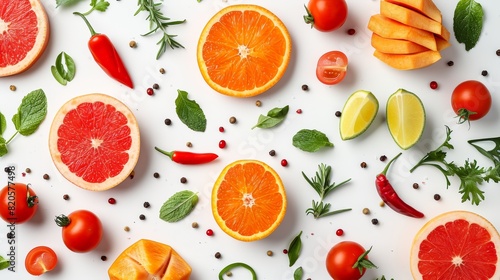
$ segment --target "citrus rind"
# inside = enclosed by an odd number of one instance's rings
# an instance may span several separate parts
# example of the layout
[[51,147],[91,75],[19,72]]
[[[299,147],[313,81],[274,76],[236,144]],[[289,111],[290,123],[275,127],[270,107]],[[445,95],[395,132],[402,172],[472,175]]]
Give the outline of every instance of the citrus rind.
[[370,127],[377,115],[379,108],[379,102],[372,92],[363,90],[358,90],[349,97],[344,105],[341,116],[339,128],[341,139],[346,140],[354,139],[362,134]]

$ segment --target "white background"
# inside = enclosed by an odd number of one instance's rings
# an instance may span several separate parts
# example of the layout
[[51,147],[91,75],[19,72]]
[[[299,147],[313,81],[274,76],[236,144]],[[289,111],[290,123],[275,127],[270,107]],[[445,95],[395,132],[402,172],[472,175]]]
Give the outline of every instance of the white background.
[[[171,245],[193,267],[192,280],[215,279],[222,268],[233,262],[245,262],[255,269],[259,278],[272,280],[293,279],[292,273],[300,265],[304,270],[304,279],[329,279],[324,263],[327,251],[340,240],[353,240],[372,250],[370,257],[379,268],[368,271],[362,279],[374,279],[383,275],[397,279],[410,279],[409,254],[414,235],[427,220],[443,212],[461,209],[479,213],[500,228],[500,218],[495,210],[500,193],[499,185],[493,183],[481,185],[487,199],[478,206],[460,202],[456,177],[448,190],[441,172],[424,166],[409,174],[409,169],[427,152],[443,143],[446,124],[452,129],[452,143],[456,149],[447,158],[461,164],[466,158],[475,159],[484,167],[492,164],[465,141],[470,139],[499,136],[500,58],[494,53],[499,47],[500,8],[496,1],[481,1],[485,12],[484,28],[477,46],[469,52],[454,39],[452,21],[456,1],[435,1],[442,12],[444,25],[452,32],[451,47],[442,52],[443,58],[431,67],[412,71],[396,71],[373,57],[367,25],[370,16],[379,12],[379,0],[348,0],[349,14],[346,24],[338,31],[323,34],[302,22],[305,1],[242,1],[202,0],[163,1],[162,11],[174,20],[188,19],[185,24],[167,28],[186,49],[168,50],[159,60],[155,59],[159,35],[142,37],[149,29],[145,11],[135,16],[137,0],[110,1],[111,5],[105,13],[93,12],[88,18],[96,31],[107,34],[113,42],[129,70],[135,85],[134,91],[107,77],[93,60],[87,46],[90,34],[83,21],[71,12],[88,10],[88,0],[71,7],[55,7],[55,0],[42,0],[50,20],[51,36],[46,51],[35,65],[25,73],[0,79],[0,110],[8,120],[7,138],[15,131],[10,120],[23,96],[35,89],[42,88],[48,96],[48,115],[36,133],[28,137],[17,136],[9,146],[10,153],[0,159],[1,167],[14,163],[20,171],[30,167],[33,172],[24,177],[18,172],[19,181],[32,184],[40,199],[39,211],[32,220],[17,227],[17,272],[0,271],[0,279],[32,279],[24,270],[24,257],[31,248],[40,245],[51,246],[59,256],[58,268],[38,279],[107,279],[107,269],[122,250],[141,238],[148,238]],[[141,154],[133,178],[106,192],[89,192],[74,186],[61,176],[51,161],[47,140],[52,119],[60,106],[72,97],[93,92],[105,93],[119,98],[136,114],[141,132]],[[239,3],[260,4],[275,13],[288,28],[293,42],[292,58],[286,73],[277,85],[262,95],[246,99],[236,99],[216,93],[204,82],[196,63],[196,48],[200,32],[211,16],[225,6]],[[210,196],[213,183],[223,167],[236,159],[260,159],[275,168],[284,182],[288,198],[287,214],[280,227],[266,239],[249,243],[234,240],[219,229],[211,215]],[[426,128],[419,144],[406,151],[390,170],[388,177],[402,198],[426,214],[424,219],[412,219],[380,206],[373,180],[386,164],[378,160],[382,154],[391,158],[401,151],[391,138],[384,119],[386,98],[400,87],[420,95],[427,113]],[[55,216],[78,209],[88,209],[97,214],[104,224],[104,238],[96,250],[83,254],[72,253],[62,243],[60,230],[53,221]],[[338,131],[338,118],[334,116],[351,93],[360,89],[372,91],[380,102],[380,110],[376,120],[364,135],[354,140],[341,141]],[[467,79],[478,79],[488,87],[493,97],[493,107],[485,118],[467,125],[458,125],[450,106],[450,95],[455,86]],[[312,177],[321,162],[333,167],[333,181],[340,182],[352,177],[350,183],[332,192],[325,200],[332,203],[332,209],[353,208],[350,212],[316,220],[304,213],[317,195],[302,177],[301,171]],[[325,86],[315,78],[316,61],[324,52],[339,49],[347,54],[350,63],[346,79],[339,85]],[[157,218],[162,203],[174,193],[186,189],[199,192],[199,203],[191,215],[177,223],[167,223]],[[177,118],[174,103],[178,89],[185,90],[204,110],[208,121],[206,133],[192,132]],[[167,150],[187,150],[186,142],[192,142],[194,152],[217,152],[220,157],[213,163],[197,166],[179,166],[152,148],[158,146]],[[292,136],[302,128],[317,129],[325,133],[336,147],[310,154],[297,149],[291,145]],[[51,75],[50,68],[61,51],[67,52],[76,61],[76,78],[66,86],[61,86]],[[260,114],[285,105],[291,106],[285,123],[270,130],[251,129]],[[298,262],[290,269],[287,257],[282,251],[301,230],[303,245]],[[231,279],[250,279],[246,271],[235,270]],[[7,254],[6,236],[2,233],[0,237],[0,254]],[[147,96],[146,89],[156,82],[160,87],[153,96]],[[429,83],[434,80],[440,85],[437,90],[430,89]],[[217,148],[220,139],[228,143],[224,150]],[[114,206],[107,203],[110,196],[118,200]],[[134,50],[127,45],[134,39],[138,45]],[[214,237],[205,235],[206,229],[214,229]],[[345,235],[339,238],[334,231],[344,229]],[[364,207],[371,209],[371,215],[361,214]],[[288,159],[289,166],[281,167],[280,160]],[[346,35],[349,28],[357,30],[354,36]],[[304,83],[311,88],[306,93],[300,89]],[[237,124],[228,123],[231,116],[237,117]],[[442,200],[434,201],[433,194],[441,194]],[[163,124],[167,117],[174,123],[170,126]],[[146,200],[152,205],[148,210],[142,206]],[[274,148],[277,154],[274,158],[267,153]],[[414,182],[421,184],[418,190],[411,188]],[[380,221],[376,226],[370,222],[373,217]],[[483,69],[490,73],[487,77],[480,76]],[[187,177],[187,184],[179,183],[181,177]],[[199,224],[198,230],[191,227],[192,221]],[[10,84],[17,87],[15,93],[9,90]],[[362,161],[369,166],[365,169],[359,168]],[[63,201],[63,194],[68,194],[71,200]],[[275,252],[271,258],[265,254],[268,250]],[[213,256],[216,252],[223,254],[219,260]],[[254,106],[257,99],[263,103],[261,107]],[[161,175],[157,180],[152,176],[155,171]],[[45,173],[50,175],[50,180],[41,179]],[[224,134],[217,131],[221,125],[225,128]],[[140,214],[146,215],[146,221],[139,220]],[[158,72],[162,67],[167,71],[163,75]],[[124,226],[130,227],[130,233],[123,230]],[[445,65],[452,59],[454,66]]]

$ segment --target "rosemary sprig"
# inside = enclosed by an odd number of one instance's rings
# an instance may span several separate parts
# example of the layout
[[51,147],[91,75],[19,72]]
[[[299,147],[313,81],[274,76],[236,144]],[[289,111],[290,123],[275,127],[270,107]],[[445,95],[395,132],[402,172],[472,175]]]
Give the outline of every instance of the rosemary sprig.
[[338,184],[330,183],[331,171],[331,166],[326,165],[322,163],[318,166],[318,170],[313,178],[308,178],[304,172],[301,173],[305,179],[318,194],[321,199],[317,202],[312,199],[312,207],[306,210],[306,214],[312,214],[315,219],[340,213],[345,212],[352,209],[343,209],[332,211],[330,211],[331,203],[324,203],[323,200],[332,190],[345,184],[351,180],[351,179],[346,180]]
[[147,11],[149,14],[146,19],[149,20],[150,26],[149,25],[150,31],[141,36],[147,36],[157,32],[162,32],[163,36],[157,43],[160,47],[157,53],[156,59],[160,59],[161,55],[165,53],[167,46],[170,46],[172,49],[177,48],[183,48],[185,47],[174,39],[177,35],[169,35],[166,29],[168,26],[181,24],[187,21],[186,20],[172,21],[161,12],[161,7],[162,3],[155,3],[154,0],[138,0],[139,9],[135,12],[134,16],[143,11]]

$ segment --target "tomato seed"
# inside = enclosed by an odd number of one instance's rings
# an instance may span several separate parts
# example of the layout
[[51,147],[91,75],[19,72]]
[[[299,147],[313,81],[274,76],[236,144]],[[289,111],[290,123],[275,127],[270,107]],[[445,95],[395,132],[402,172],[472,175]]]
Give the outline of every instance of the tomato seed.
[[152,88],[148,88],[146,91],[147,94],[151,96],[154,94],[154,90]]
[[342,236],[344,233],[345,232],[341,229],[337,229],[336,234],[338,236]]
[[219,143],[219,148],[224,149],[226,146],[226,141],[224,140],[220,140]]
[[347,30],[348,35],[354,35],[356,33],[355,29],[351,29],[353,28]]
[[208,229],[207,231],[206,229],[206,235],[209,236],[213,236],[214,233],[212,229]]
[[109,198],[108,201],[109,204],[116,204],[116,199],[114,198]]
[[288,161],[286,159],[282,159],[281,161],[281,165],[285,167],[286,166],[288,165]]
[[435,81],[431,81],[430,84],[430,88],[433,89],[437,89],[438,87],[438,83]]

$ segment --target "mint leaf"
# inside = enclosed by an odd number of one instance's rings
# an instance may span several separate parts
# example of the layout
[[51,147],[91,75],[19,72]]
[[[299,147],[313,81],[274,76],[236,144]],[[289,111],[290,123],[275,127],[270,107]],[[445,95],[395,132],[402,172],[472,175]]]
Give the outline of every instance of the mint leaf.
[[176,193],[167,200],[162,206],[160,210],[160,218],[167,222],[176,222],[182,219],[188,215],[194,208],[198,202],[198,198],[197,194],[193,192],[188,190],[184,190]]
[[0,157],[1,157],[8,153],[8,151],[6,141],[1,135],[0,138]]
[[302,231],[292,240],[292,241],[289,246],[288,253],[289,263],[289,267],[293,266],[299,257],[302,245],[301,237]]
[[289,110],[289,106],[287,105],[286,107],[280,108],[277,107],[272,109],[268,112],[266,116],[262,115],[259,116],[257,124],[253,127],[252,128],[252,129],[256,127],[261,128],[269,128],[273,127],[282,122],[285,118]]
[[293,137],[292,141],[292,145],[304,151],[309,152],[315,152],[324,147],[333,147],[334,145],[329,140],[327,136],[323,133],[317,130],[302,129],[296,133]]
[[14,124],[17,131],[22,135],[26,136],[30,135],[35,132],[41,123],[45,119],[47,112],[47,99],[45,94],[41,88],[30,93],[24,97],[18,109],[18,113],[13,116],[12,120]]
[[0,137],[5,132],[7,125],[6,119],[4,115],[0,112]]
[[2,270],[8,268],[10,265],[8,260],[1,256],[0,257],[0,270]]
[[465,44],[466,51],[468,51],[474,47],[478,41],[480,36],[483,24],[483,10],[481,4],[480,4],[473,0],[460,0],[457,4],[454,13],[453,24],[453,28],[457,42]]
[[176,112],[180,120],[189,128],[195,131],[204,132],[206,128],[206,120],[204,112],[196,102],[196,101],[188,99],[187,95],[189,94],[186,91],[178,90],[178,96],[175,101],[176,107]]

